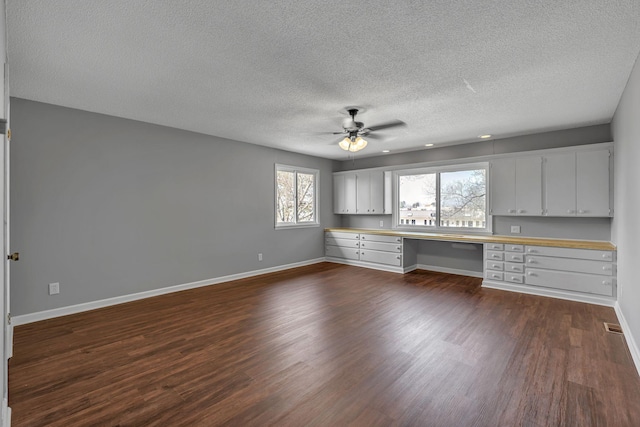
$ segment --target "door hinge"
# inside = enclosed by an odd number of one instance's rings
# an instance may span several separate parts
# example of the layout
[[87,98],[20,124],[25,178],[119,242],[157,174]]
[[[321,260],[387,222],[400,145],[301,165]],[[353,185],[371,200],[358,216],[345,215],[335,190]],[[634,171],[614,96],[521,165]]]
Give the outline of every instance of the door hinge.
[[9,312],[7,315],[7,324],[10,325],[11,325],[11,319],[12,321],[11,315]]

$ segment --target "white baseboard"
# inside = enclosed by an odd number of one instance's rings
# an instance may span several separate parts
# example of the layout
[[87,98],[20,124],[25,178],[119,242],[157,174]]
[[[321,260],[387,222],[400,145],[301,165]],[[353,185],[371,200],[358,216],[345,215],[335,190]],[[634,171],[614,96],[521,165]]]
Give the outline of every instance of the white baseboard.
[[483,287],[528,294],[555,298],[598,305],[613,307],[616,301],[613,298],[595,295],[579,294],[548,288],[537,287],[525,285],[507,283],[490,281],[485,279],[482,284]]
[[7,325],[6,331],[8,335],[7,338],[7,346],[8,344],[7,352],[5,355],[6,359],[10,359],[12,357],[13,353],[13,338],[14,328],[13,323]]
[[340,258],[327,257],[325,261],[336,263],[366,268],[379,270],[384,271],[397,273],[401,273],[401,274],[406,272],[402,267],[388,266],[380,264],[375,264],[356,260],[352,260]]
[[637,344],[634,339],[629,326],[620,307],[618,302],[616,301],[614,308],[622,329],[624,337],[626,341],[635,365],[639,375],[640,375],[640,351]]
[[8,405],[8,403],[7,399],[3,399],[2,404],[1,412],[0,427],[10,427],[11,423],[11,409]]
[[481,272],[466,270],[450,268],[423,264],[419,264],[415,267],[418,269],[431,271],[452,274],[482,278],[483,276],[483,272]]
[[324,257],[305,261],[273,267],[230,275],[156,289],[133,294],[126,295],[110,298],[69,306],[33,313],[23,315],[19,315],[12,318],[12,325],[16,326],[82,312],[147,298],[185,290],[227,282],[260,275],[318,263],[326,261]]

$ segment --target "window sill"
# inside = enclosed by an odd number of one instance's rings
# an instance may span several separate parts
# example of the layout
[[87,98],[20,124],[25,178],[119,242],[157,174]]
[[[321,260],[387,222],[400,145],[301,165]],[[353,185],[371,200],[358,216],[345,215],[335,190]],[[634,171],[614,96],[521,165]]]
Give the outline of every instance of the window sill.
[[276,225],[275,228],[277,230],[289,229],[304,228],[315,228],[320,227],[320,223],[312,223],[308,224],[284,224]]

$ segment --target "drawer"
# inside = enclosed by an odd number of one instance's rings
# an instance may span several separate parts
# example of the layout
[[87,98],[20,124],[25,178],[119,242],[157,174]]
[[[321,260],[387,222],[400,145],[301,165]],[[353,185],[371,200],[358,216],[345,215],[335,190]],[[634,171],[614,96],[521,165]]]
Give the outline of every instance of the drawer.
[[563,248],[532,246],[526,246],[525,250],[527,254],[567,258],[613,261],[614,255],[612,251],[604,251],[584,249]]
[[372,250],[360,250],[360,260],[374,263],[398,266],[402,266],[402,256],[396,253],[384,252]]
[[508,252],[504,254],[504,257],[505,261],[509,262],[518,263],[523,263],[524,261],[524,254],[520,253],[514,253]]
[[503,261],[504,259],[504,252],[488,251],[486,253],[486,259],[487,261],[491,260],[498,261]]
[[325,248],[325,255],[328,257],[341,258],[345,259],[358,260],[359,258],[359,249],[355,248],[348,248],[336,246],[327,245]]
[[496,280],[503,281],[504,275],[504,273],[503,272],[491,271],[486,271],[485,274],[485,278],[491,280]]
[[506,262],[505,265],[505,272],[520,273],[524,273],[524,264],[522,263],[518,263]]
[[572,291],[602,295],[613,296],[615,283],[614,279],[610,277],[571,272],[544,270],[533,268],[527,268],[525,279],[525,283],[529,285],[568,290]]
[[372,234],[360,234],[360,240],[372,241],[386,243],[402,243],[402,237],[395,236],[391,236]]
[[536,268],[566,271],[610,276],[614,275],[614,267],[611,262],[591,260],[564,258],[554,258],[541,256],[527,255],[527,266]]
[[524,253],[524,245],[517,245],[509,244],[505,244],[505,246],[504,250],[508,252],[515,252]]
[[334,231],[329,231],[325,232],[325,237],[329,237],[345,239],[359,239],[360,235],[359,233],[342,232]]
[[363,249],[376,250],[389,252],[400,253],[402,252],[402,243],[387,243],[372,241],[360,241],[360,248]]
[[504,269],[504,263],[500,261],[495,261],[487,260],[485,265],[487,270],[492,270],[503,271]]
[[504,244],[496,243],[486,243],[485,245],[485,249],[490,250],[496,250],[500,251],[504,250]]
[[524,275],[522,274],[513,273],[505,272],[504,275],[504,280],[508,282],[522,284],[524,283]]
[[360,241],[358,240],[347,239],[330,237],[326,237],[325,240],[325,244],[328,245],[339,246],[353,248],[358,248],[360,244]]

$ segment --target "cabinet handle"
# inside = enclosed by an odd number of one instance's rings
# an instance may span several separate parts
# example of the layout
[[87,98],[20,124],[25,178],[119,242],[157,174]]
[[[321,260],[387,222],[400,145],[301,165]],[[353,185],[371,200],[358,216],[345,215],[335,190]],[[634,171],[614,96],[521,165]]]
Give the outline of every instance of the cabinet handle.
[[397,259],[400,259],[402,257],[398,256],[397,255]]
[[575,211],[570,209],[568,210],[567,211],[568,214],[572,214],[576,212]]
[[375,209],[370,210],[373,212],[375,212]]
[[[355,244],[357,248],[359,244],[356,242]],[[364,247],[364,244],[360,245],[363,247]]]
[[610,255],[605,253],[606,254],[602,254],[602,258],[607,259],[611,258],[610,257]]
[[364,243],[363,243],[359,246],[364,247],[365,247]]
[[578,210],[578,213],[583,214],[587,213],[589,211],[583,210]]
[[530,258],[527,262],[531,264],[535,263],[535,260],[531,259]]
[[361,236],[361,240],[365,240],[365,236]]
[[602,285],[608,286],[612,284],[611,283],[605,280],[602,282]]
[[399,246],[395,248],[398,250],[401,250],[401,247]]
[[612,267],[608,266],[603,266],[602,269],[604,271],[611,271],[612,269]]
[[397,242],[401,242],[401,238],[397,238],[396,240]]
[[357,239],[360,239],[360,236],[358,235],[357,234],[355,238]]
[[509,208],[508,213],[516,213],[516,210],[514,209],[510,209]]
[[493,274],[493,278],[499,278],[499,275],[495,274]]
[[527,275],[530,276],[535,276],[535,273],[531,272],[527,272]]
[[492,266],[493,268],[497,268],[500,266],[496,264],[493,264]]
[[499,257],[499,255],[495,254],[493,254],[492,257],[498,259]]
[[535,253],[537,252],[533,249],[528,249],[528,251],[526,252],[531,253]]
[[361,255],[365,255],[365,253],[364,252],[360,252]]
[[370,212],[370,209],[367,209],[367,212]]
[[525,213],[526,211],[522,209],[518,210],[518,213]]

